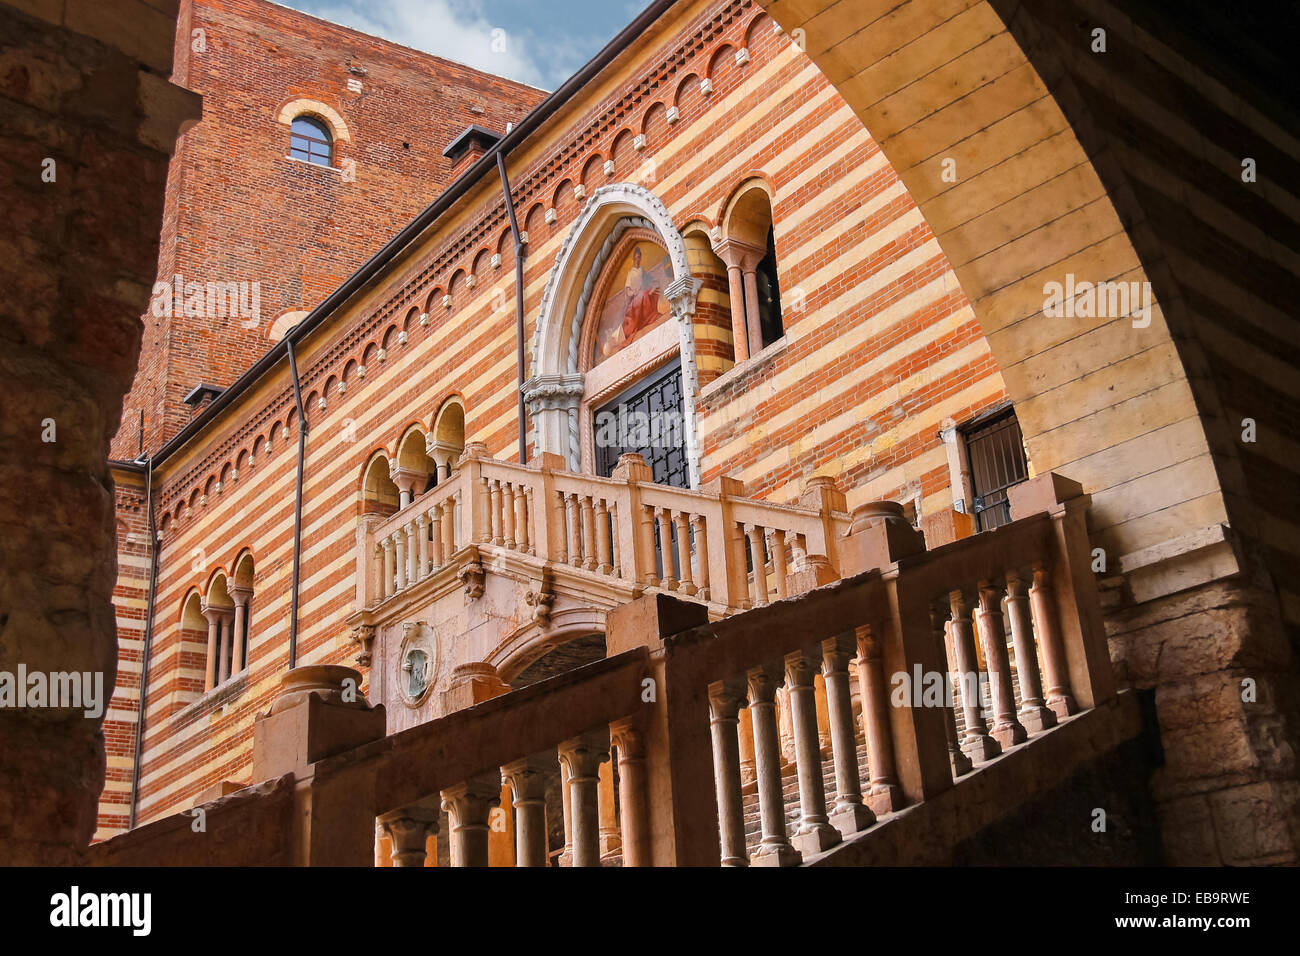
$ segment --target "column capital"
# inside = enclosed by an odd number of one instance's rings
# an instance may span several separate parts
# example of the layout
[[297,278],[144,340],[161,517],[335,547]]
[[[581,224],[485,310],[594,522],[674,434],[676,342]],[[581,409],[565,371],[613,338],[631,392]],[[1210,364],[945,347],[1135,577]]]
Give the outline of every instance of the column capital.
[[766,254],[766,249],[734,238],[724,238],[714,244],[714,252],[728,268],[737,268],[744,272],[751,272],[755,270]]
[[548,755],[537,754],[505,764],[501,769],[502,782],[511,788],[515,804],[544,800],[547,779],[555,772],[555,760]]
[[739,710],[747,705],[747,681],[739,676],[722,681],[717,681],[708,686],[708,695],[711,721],[726,721],[735,722],[738,718]]
[[812,687],[814,678],[819,669],[819,661],[820,655],[813,648],[804,648],[787,654],[784,659],[786,681],[788,686],[792,688]]
[[608,738],[603,731],[595,731],[561,742],[557,747],[558,757],[569,774],[570,781],[588,779],[594,780],[598,777],[599,765],[609,760],[609,747]]
[[254,592],[252,586],[243,586],[235,585],[228,587],[228,593],[235,602],[237,607],[245,605],[252,596]]
[[620,754],[620,760],[631,760],[644,759],[646,755],[646,743],[642,719],[628,717],[610,723],[610,739],[611,745],[617,748]]
[[233,619],[235,612],[234,606],[230,606],[212,605],[205,602],[201,605],[200,612],[210,625],[216,623],[228,620]]

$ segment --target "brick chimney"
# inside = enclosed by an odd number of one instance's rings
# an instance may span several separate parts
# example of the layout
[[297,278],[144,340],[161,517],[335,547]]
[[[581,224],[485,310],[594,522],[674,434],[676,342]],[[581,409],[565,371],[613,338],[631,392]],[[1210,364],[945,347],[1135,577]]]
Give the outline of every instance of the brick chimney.
[[501,135],[475,124],[469,126],[456,137],[442,152],[454,164],[449,178],[453,181],[466,171],[494,145],[501,139]]

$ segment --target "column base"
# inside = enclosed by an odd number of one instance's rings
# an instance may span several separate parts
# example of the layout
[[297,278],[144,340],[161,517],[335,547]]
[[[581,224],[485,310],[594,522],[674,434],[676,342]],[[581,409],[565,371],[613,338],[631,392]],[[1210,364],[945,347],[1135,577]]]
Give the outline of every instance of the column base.
[[973,768],[973,763],[970,757],[959,749],[949,753],[950,759],[950,764],[955,778],[970,772]]
[[876,785],[871,788],[871,792],[864,797],[867,805],[877,817],[883,816],[901,809],[905,806],[905,799],[900,786],[894,784]]
[[991,733],[1004,750],[1024,742],[1028,739],[1028,734],[1025,728],[1016,719],[995,726]]
[[801,827],[791,840],[792,845],[803,855],[813,855],[825,851],[842,842],[842,837],[839,831],[828,823],[816,823]]
[[847,803],[836,806],[829,815],[830,822],[844,838],[864,831],[876,823],[876,816],[869,807],[861,803]]
[[1000,744],[986,733],[972,734],[968,733],[961,745],[962,752],[975,763],[985,762],[1001,754],[1002,748]]
[[800,865],[802,861],[802,854],[787,843],[779,844],[762,844],[755,850],[751,859],[751,865],[756,866],[781,867]]
[[1078,706],[1072,696],[1067,695],[1061,697],[1049,698],[1047,702],[1047,707],[1056,715],[1058,719],[1064,719],[1078,712]]
[[1030,734],[1036,734],[1056,726],[1058,722],[1057,716],[1051,709],[1041,704],[1032,705],[1026,704],[1021,709],[1017,715],[1020,723]]

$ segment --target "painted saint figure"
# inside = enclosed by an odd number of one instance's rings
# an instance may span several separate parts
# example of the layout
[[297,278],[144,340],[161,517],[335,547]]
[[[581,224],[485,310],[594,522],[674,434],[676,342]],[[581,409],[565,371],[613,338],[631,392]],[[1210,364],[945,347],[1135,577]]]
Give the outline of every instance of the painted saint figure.
[[631,261],[621,293],[621,318],[609,323],[612,309],[617,308],[618,298],[612,296],[606,305],[604,326],[613,325],[597,346],[600,359],[609,358],[644,333],[657,325],[670,309],[661,292],[662,279],[659,274],[664,268],[644,268],[642,248],[638,245],[632,248]]

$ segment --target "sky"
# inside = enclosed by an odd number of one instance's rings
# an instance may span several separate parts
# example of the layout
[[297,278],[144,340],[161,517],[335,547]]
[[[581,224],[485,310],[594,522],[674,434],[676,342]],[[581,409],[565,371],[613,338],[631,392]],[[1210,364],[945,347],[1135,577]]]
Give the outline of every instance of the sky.
[[651,0],[277,0],[284,5],[360,31],[550,91],[560,85],[641,12]]

